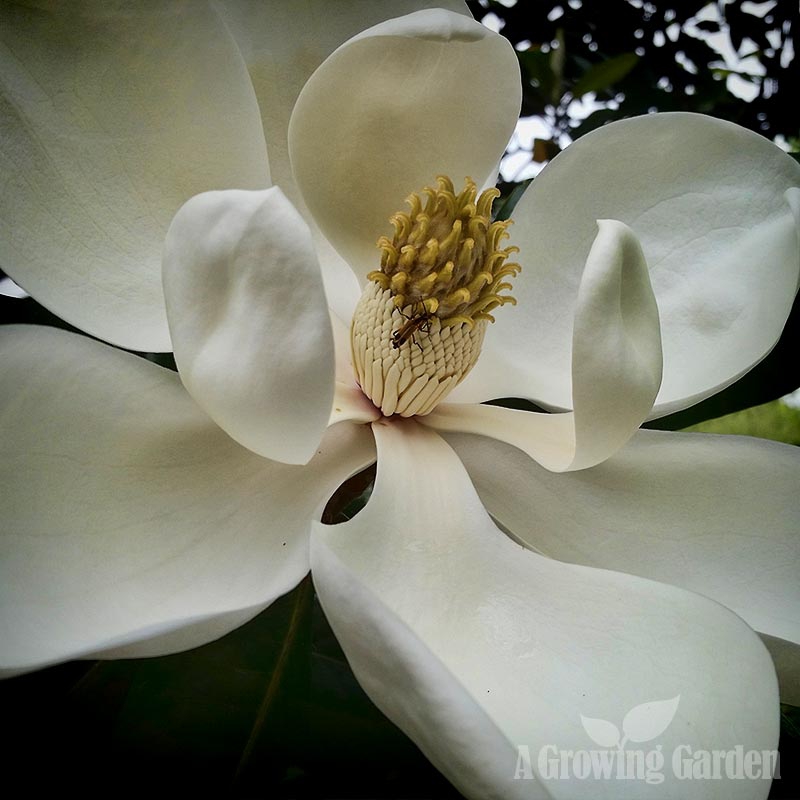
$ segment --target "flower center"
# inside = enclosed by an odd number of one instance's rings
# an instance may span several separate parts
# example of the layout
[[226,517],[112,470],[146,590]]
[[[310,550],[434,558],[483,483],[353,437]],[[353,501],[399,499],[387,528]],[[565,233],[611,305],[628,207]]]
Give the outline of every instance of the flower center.
[[463,191],[456,195],[450,178],[439,176],[436,187],[427,187],[406,199],[411,211],[395,213],[389,220],[396,230],[392,239],[382,236],[377,243],[382,252],[381,269],[368,273],[368,283],[354,313],[351,331],[353,363],[360,387],[385,416],[397,414],[405,417],[428,414],[468,373],[479,357],[487,323],[495,321],[491,311],[515,299],[501,293],[512,288],[505,278],[516,275],[521,266],[505,261],[517,247],[499,247],[512,220],[491,222],[491,205],[500,192],[492,187],[478,195],[475,183],[467,177]]

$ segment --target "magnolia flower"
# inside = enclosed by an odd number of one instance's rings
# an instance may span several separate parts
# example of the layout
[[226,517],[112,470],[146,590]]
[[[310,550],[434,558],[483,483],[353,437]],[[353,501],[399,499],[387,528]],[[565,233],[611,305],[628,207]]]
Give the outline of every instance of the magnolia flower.
[[[756,629],[788,670],[797,663],[796,449],[749,439],[639,431],[642,421],[691,405],[734,381],[767,354],[779,336],[798,284],[799,167],[770,143],[729,123],[689,114],[656,115],[613,124],[574,143],[536,179],[517,206],[508,244],[488,219],[489,186],[520,107],[515,55],[507,42],[460,13],[432,9],[381,22],[382,4],[368,5],[376,25],[347,40],[300,86],[315,66],[364,21],[343,5],[332,22],[230,2],[217,12],[168,6],[58,15],[2,6],[10,148],[3,150],[3,267],[37,299],[89,334],[125,348],[174,351],[180,375],[83,336],[29,326],[2,330],[3,662],[9,675],[71,658],[151,656],[199,646],[244,623],[312,571],[317,593],[357,677],[372,699],[464,794],[471,797],[641,797],[651,786],[640,781],[548,781],[535,755],[545,748],[592,749],[582,718],[619,722],[632,707],[678,697],[674,719],[656,740],[663,750],[775,749],[778,693],[773,666]],[[346,524],[322,526],[319,511],[337,486],[378,459],[377,478],[367,508]],[[695,797],[765,797],[769,780],[694,781]],[[537,414],[478,404],[504,395],[527,398],[560,413]],[[402,393],[419,377],[425,403]],[[666,769],[667,797],[686,791]],[[427,187],[395,221],[406,197]]]

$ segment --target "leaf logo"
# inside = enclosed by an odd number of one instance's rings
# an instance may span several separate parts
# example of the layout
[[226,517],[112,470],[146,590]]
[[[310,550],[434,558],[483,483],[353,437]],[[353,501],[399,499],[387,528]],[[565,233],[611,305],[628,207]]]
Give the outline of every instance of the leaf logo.
[[628,742],[643,743],[653,740],[664,732],[674,719],[680,699],[680,694],[668,700],[652,701],[635,706],[628,711],[621,724],[624,735],[620,739],[620,731],[614,723],[603,719],[581,716],[581,721],[585,731],[592,740],[601,747],[622,750]]
[[617,726],[611,722],[597,718],[589,718],[581,715],[581,719],[584,729],[591,739],[597,744],[602,747],[609,748],[614,747],[620,749],[620,734]]
[[623,722],[623,730],[628,741],[639,743],[650,741],[663,733],[674,719],[680,698],[680,694],[670,700],[653,701],[635,706],[625,715]]

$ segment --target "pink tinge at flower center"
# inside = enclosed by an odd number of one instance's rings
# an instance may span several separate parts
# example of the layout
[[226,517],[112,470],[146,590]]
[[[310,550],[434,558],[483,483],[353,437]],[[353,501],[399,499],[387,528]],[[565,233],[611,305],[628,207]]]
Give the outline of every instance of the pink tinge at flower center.
[[395,229],[393,239],[383,236],[377,241],[382,253],[381,268],[368,274],[368,283],[356,307],[351,328],[351,344],[354,368],[361,390],[386,417],[396,414],[405,417],[428,414],[468,373],[479,357],[487,324],[494,321],[493,310],[507,303],[515,304],[514,298],[501,292],[512,289],[506,278],[516,276],[521,266],[505,261],[517,248],[500,246],[511,220],[491,222],[491,206],[500,192],[492,187],[478,195],[475,183],[467,177],[463,191],[456,195],[450,178],[439,176],[436,185],[408,196],[409,212],[399,212],[389,219]]

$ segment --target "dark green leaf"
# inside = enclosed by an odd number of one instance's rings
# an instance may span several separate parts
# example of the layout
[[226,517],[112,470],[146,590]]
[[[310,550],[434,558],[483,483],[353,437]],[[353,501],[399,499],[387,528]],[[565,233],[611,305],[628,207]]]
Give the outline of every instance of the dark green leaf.
[[572,94],[574,98],[579,98],[590,92],[597,92],[607,89],[630,73],[639,61],[639,57],[633,53],[623,53],[623,54],[596,64],[581,76],[572,88]]
[[598,109],[585,118],[579,125],[570,131],[570,135],[574,140],[608,123],[616,120],[620,118],[619,112],[612,109]]
[[533,179],[528,179],[514,186],[509,195],[504,199],[501,202],[495,210],[494,216],[495,220],[506,220],[511,216],[516,205]]
[[542,95],[547,98],[551,97],[556,81],[556,77],[552,69],[550,54],[535,48],[517,53],[523,74]]

